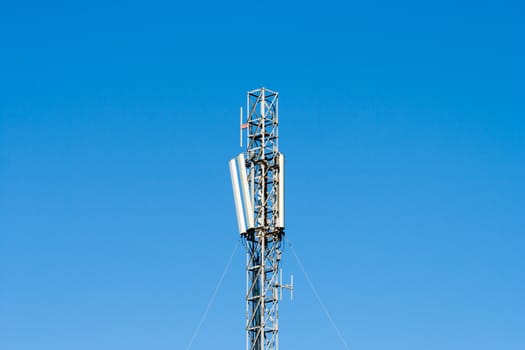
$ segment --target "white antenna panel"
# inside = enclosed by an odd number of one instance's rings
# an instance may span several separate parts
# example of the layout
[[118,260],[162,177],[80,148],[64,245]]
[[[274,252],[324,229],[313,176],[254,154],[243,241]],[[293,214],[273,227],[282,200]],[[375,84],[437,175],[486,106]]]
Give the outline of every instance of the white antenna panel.
[[245,158],[243,153],[238,155],[237,160],[240,176],[240,180],[243,198],[244,204],[245,215],[247,220],[248,229],[254,228],[253,209],[251,195],[251,191],[249,190],[247,173],[246,168]]
[[285,220],[284,222],[284,167],[285,169],[284,160],[284,155],[281,153],[279,153],[278,160],[279,165],[279,169],[278,182],[279,180],[278,189],[278,210],[279,212],[277,226],[284,229]]
[[231,179],[235,205],[236,213],[238,224],[239,234],[242,234],[246,232],[245,220],[242,207],[242,203],[239,184],[237,168],[235,159],[231,159],[229,163]]

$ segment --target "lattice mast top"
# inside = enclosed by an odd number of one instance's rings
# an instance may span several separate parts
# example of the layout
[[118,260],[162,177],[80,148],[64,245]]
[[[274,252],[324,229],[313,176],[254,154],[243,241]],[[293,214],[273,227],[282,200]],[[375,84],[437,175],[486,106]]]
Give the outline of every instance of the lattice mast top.
[[248,91],[247,98],[247,122],[243,124],[241,111],[241,129],[247,129],[247,146],[246,151],[230,161],[230,167],[239,231],[246,245],[247,253],[247,292],[246,296],[247,316],[246,330],[247,334],[246,350],[278,350],[278,302],[283,288],[293,289],[293,285],[282,285],[282,276],[279,272],[279,263],[281,259],[281,241],[284,234],[284,155],[278,151],[278,93],[265,88]]

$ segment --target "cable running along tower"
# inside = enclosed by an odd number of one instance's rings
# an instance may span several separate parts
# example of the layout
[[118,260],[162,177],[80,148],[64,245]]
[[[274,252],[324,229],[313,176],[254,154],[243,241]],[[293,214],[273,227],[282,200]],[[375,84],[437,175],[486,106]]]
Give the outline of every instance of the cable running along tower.
[[293,290],[293,279],[291,285],[283,285],[279,265],[281,258],[281,245],[284,234],[284,157],[278,148],[278,93],[265,88],[261,88],[247,93],[247,115],[245,124],[241,107],[241,148],[243,139],[242,130],[247,128],[247,145],[245,151],[229,162],[239,232],[247,248],[247,282],[246,305],[247,311],[246,334],[246,350],[278,350],[278,304],[283,288]]

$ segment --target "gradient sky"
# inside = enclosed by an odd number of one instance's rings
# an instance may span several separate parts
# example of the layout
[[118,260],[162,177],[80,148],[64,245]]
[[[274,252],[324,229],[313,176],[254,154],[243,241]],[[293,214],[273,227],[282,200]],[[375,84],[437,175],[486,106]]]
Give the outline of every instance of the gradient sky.
[[[126,349],[185,350],[238,238],[227,161],[238,153],[238,112],[248,90],[264,86],[280,92],[280,147],[287,157],[287,235],[351,350],[521,350],[525,348],[525,68],[525,8],[520,1],[505,1],[222,2],[98,1],[13,1],[0,4],[0,350],[102,350]],[[296,288],[293,303],[287,297],[280,306],[281,349],[345,349],[311,291],[289,248],[283,254],[284,275],[295,274]],[[236,253],[216,299],[191,349],[245,349],[244,318],[245,258],[242,247]]]

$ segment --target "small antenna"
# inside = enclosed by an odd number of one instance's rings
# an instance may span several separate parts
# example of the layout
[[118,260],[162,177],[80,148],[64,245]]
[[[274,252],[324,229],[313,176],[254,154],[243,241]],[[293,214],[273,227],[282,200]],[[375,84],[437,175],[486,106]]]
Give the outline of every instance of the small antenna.
[[290,291],[291,297],[291,301],[293,301],[294,289],[294,280],[293,276],[294,277],[292,273],[291,278],[291,286]]
[[[280,271],[280,280],[279,285],[282,287],[282,268]],[[283,288],[279,288],[280,292],[280,300],[282,300],[282,289]]]
[[280,281],[279,282],[277,286],[279,287],[279,295],[281,301],[282,299],[282,291],[283,289],[287,289],[291,291],[290,292],[291,301],[293,301],[294,280],[293,275],[292,273],[291,277],[291,281],[290,284],[283,284],[282,281],[282,269],[280,269],[279,278]]
[[243,136],[242,133],[243,128],[242,127],[243,110],[242,105],[240,108],[240,130],[239,128],[240,132],[240,145],[241,149],[243,147],[242,136]]

